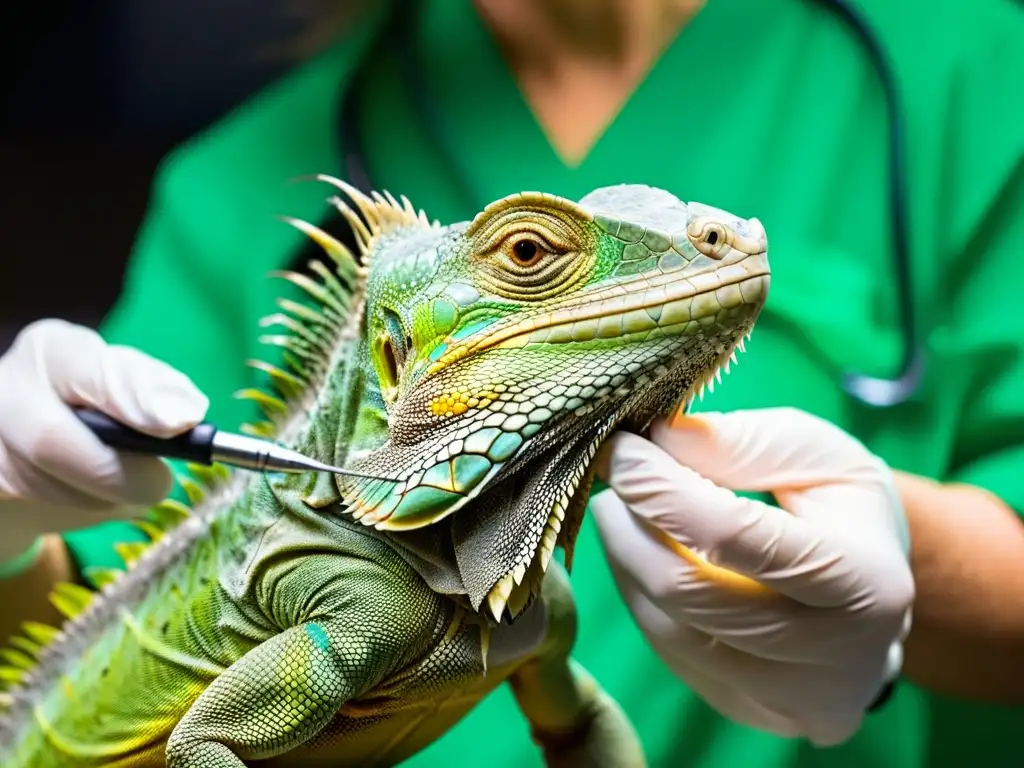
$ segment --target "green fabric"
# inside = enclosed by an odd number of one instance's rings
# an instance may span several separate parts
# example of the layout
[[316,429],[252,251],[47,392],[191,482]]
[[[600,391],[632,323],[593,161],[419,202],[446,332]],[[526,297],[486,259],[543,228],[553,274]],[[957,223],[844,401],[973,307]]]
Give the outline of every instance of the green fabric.
[[[627,181],[653,184],[763,221],[769,233],[774,274],[771,296],[752,341],[727,381],[698,410],[795,405],[847,428],[896,467],[929,476],[978,483],[1024,511],[1024,364],[1018,348],[1024,332],[1018,276],[1024,250],[1024,107],[1015,94],[1024,65],[1024,16],[1013,3],[995,0],[929,5],[872,0],[862,2],[895,68],[906,105],[914,287],[920,320],[929,330],[929,369],[919,397],[905,405],[880,412],[852,402],[836,385],[842,372],[852,369],[882,376],[892,372],[900,353],[886,196],[886,119],[879,81],[860,44],[835,14],[805,0],[712,0],[680,35],[581,165],[568,169],[551,149],[468,0],[429,3],[419,40],[423,71],[448,147],[459,150],[454,168],[410,106],[389,53],[369,68],[361,125],[377,185],[407,196],[441,220],[465,219],[490,199],[536,188],[577,198],[596,186]],[[250,408],[230,395],[253,380],[239,361],[268,354],[257,342],[257,318],[270,312],[283,284],[264,275],[288,262],[301,239],[274,214],[320,219],[325,191],[317,184],[287,184],[296,174],[342,171],[334,119],[340,85],[364,49],[349,40],[273,86],[171,156],[162,168],[121,300],[103,328],[108,339],[140,348],[186,371],[212,398],[211,416],[229,428],[250,415]],[[722,720],[671,675],[645,644],[616,591],[592,524],[587,521],[579,541],[573,579],[581,613],[578,657],[624,707],[640,731],[652,766],[846,767],[911,768],[1016,764],[1024,745],[1021,712],[939,699],[907,684],[846,746],[824,750],[762,734]],[[410,766],[448,766],[455,755],[486,754],[487,765],[521,767],[542,764],[508,692],[501,690]]]

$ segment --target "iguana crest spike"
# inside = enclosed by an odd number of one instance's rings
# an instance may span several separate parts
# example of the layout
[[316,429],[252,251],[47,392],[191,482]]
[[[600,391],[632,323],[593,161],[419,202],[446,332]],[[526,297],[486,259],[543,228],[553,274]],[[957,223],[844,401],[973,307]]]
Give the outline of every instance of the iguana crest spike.
[[351,281],[356,277],[359,267],[357,260],[346,246],[319,228],[307,222],[290,217],[279,217],[285,222],[306,234],[311,239],[329,256],[343,278]]
[[293,217],[280,218],[305,234],[327,254],[334,266],[333,271],[315,259],[309,265],[316,278],[290,271],[271,273],[302,289],[313,301],[313,307],[286,300],[279,302],[280,311],[263,318],[261,326],[281,325],[287,333],[263,335],[260,342],[283,349],[288,371],[270,362],[249,364],[266,370],[269,378],[269,392],[247,387],[235,396],[258,402],[267,421],[242,425],[243,432],[263,437],[278,437],[287,433],[288,427],[308,412],[341,353],[359,334],[368,264],[381,238],[405,230],[426,232],[437,228],[403,196],[401,202],[388,192],[365,195],[347,182],[325,174],[312,177],[338,189],[351,200],[355,210],[337,196],[330,200],[350,226],[359,245],[358,259],[341,243],[318,227]]
[[[320,174],[316,178],[333,186],[346,194],[353,202],[362,215],[365,225],[361,230],[363,242],[362,254],[365,262],[371,252],[375,238],[401,227],[427,228],[426,214],[421,211],[417,213],[407,199],[401,204],[388,192],[382,193],[374,191],[369,197],[343,180],[328,175]],[[332,198],[333,202],[337,205],[350,224],[355,224],[350,216],[351,210],[338,198]]]

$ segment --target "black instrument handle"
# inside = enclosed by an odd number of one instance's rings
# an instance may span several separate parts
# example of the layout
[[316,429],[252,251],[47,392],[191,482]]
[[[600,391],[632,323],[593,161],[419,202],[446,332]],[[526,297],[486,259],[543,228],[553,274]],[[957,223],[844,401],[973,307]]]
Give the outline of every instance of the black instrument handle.
[[103,413],[91,408],[79,407],[71,407],[79,420],[84,424],[106,445],[117,450],[183,460],[208,466],[213,463],[213,442],[218,429],[214,425],[204,422],[182,434],[169,438],[160,438],[147,435],[122,424]]

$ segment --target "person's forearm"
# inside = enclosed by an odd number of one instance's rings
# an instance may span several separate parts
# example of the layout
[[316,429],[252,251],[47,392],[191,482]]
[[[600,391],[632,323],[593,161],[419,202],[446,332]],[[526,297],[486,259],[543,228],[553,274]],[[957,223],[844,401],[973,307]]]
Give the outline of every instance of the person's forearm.
[[45,536],[43,546],[33,564],[17,575],[0,579],[0,645],[6,645],[8,638],[17,632],[23,621],[35,621],[58,627],[65,619],[49,601],[50,592],[58,581],[73,581],[73,567],[71,559],[63,540],[58,534]]
[[990,493],[972,486],[936,483],[910,474],[897,473],[897,483],[910,523],[912,544],[911,561],[917,587],[912,630],[905,647],[904,673],[909,680],[938,693],[1005,704],[1024,705],[1024,525],[1014,512]]

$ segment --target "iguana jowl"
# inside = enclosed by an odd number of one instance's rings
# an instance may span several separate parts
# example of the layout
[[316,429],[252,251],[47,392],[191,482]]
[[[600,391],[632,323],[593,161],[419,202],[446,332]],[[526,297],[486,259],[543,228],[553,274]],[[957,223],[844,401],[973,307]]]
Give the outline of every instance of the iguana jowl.
[[364,196],[343,182],[322,176],[351,200],[333,199],[362,246],[358,258],[317,228],[290,219],[324,248],[332,265],[313,264],[320,280],[287,274],[316,300],[314,305],[281,300],[282,313],[267,320],[286,332],[265,339],[284,348],[289,371],[256,362],[268,375],[274,393],[253,392],[269,419],[250,428],[325,461],[390,479],[204,472],[205,493],[190,479],[194,508],[166,501],[139,523],[156,541],[148,547],[124,546],[128,573],[90,573],[98,591],[60,584],[53,601],[70,619],[59,631],[30,623],[5,653],[6,711],[0,718],[0,763],[8,768],[160,765],[228,768],[246,764],[359,766],[394,765],[433,742],[493,688],[508,680],[549,765],[640,766],[644,759],[634,732],[619,708],[570,657],[576,620],[568,580],[551,554],[561,546],[570,567],[598,446],[614,428],[640,430],[701,390],[741,347],[766,299],[769,282],[766,236],[760,224],[638,184],[600,188],[576,203],[541,192],[516,194],[491,204],[469,222],[442,227],[391,195]]

